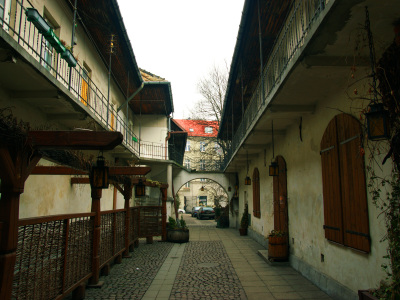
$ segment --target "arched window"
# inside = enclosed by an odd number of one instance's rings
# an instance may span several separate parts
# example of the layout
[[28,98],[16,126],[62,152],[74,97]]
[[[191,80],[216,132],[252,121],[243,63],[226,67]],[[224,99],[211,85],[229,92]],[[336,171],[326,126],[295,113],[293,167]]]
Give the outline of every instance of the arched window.
[[260,206],[260,188],[259,173],[258,168],[255,168],[253,172],[253,213],[254,217],[260,218],[261,217]]
[[325,236],[328,240],[353,248],[366,252],[370,252],[370,242],[367,201],[364,158],[361,154],[360,150],[362,133],[361,126],[357,119],[347,114],[339,114],[332,119],[328,125],[321,141],[321,155],[323,190],[324,212],[324,223]]

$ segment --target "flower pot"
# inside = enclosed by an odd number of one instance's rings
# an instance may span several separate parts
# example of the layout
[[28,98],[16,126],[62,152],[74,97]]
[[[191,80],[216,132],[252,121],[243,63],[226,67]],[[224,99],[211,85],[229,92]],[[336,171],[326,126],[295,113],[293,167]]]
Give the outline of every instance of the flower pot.
[[268,248],[268,259],[274,261],[287,261],[288,257],[288,249],[287,236],[269,236],[268,241],[269,241]]
[[358,292],[359,300],[379,300],[378,298],[374,296],[367,290],[358,290]]
[[183,229],[180,228],[176,229],[167,229],[167,241],[177,243],[185,243],[189,241],[189,229]]
[[246,236],[247,234],[247,228],[239,228],[240,236]]

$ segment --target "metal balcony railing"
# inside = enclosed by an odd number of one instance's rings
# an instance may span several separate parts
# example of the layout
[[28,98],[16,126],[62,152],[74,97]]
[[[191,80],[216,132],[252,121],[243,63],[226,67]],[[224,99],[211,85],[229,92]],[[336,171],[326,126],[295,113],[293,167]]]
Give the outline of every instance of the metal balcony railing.
[[27,20],[25,12],[27,8],[33,7],[30,1],[24,0],[19,0],[11,8],[10,17],[6,19],[0,14],[0,29],[5,31],[37,61],[56,79],[70,91],[76,102],[79,102],[99,120],[107,130],[121,132],[124,138],[123,143],[130,151],[139,157],[165,159],[169,159],[169,151],[175,151],[173,145],[168,147],[161,144],[148,143],[139,141],[133,130],[132,126],[127,123],[124,115],[120,112],[118,113],[115,107],[111,104],[104,91],[92,81],[88,72],[79,62],[75,68],[69,67],[66,61],[56,52],[45,38],[31,22]]
[[289,66],[301,49],[306,37],[310,32],[315,23],[316,20],[325,7],[331,0],[295,0],[293,4],[290,12],[267,61],[266,65],[263,70],[263,75],[256,88],[245,112],[242,121],[232,139],[231,146],[228,150],[224,160],[224,170],[230,161],[233,155],[240,146],[248,131],[258,120],[258,114],[263,111],[271,100],[280,84],[283,80],[284,73],[288,71]]

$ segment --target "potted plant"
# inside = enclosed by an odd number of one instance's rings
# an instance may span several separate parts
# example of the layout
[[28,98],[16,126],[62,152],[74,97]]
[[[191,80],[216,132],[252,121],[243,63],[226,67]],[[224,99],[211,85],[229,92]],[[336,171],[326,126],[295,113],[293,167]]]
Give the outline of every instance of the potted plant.
[[243,213],[241,220],[240,228],[239,231],[241,236],[243,236],[247,235],[247,231],[249,223],[248,210],[248,205],[246,202]]
[[181,219],[177,221],[173,218],[169,217],[168,221],[167,236],[167,241],[177,243],[185,243],[189,241],[189,230],[186,225],[186,223],[182,216],[181,215]]
[[288,237],[286,232],[282,231],[272,230],[269,235],[268,238],[268,259],[272,261],[287,261],[288,257]]

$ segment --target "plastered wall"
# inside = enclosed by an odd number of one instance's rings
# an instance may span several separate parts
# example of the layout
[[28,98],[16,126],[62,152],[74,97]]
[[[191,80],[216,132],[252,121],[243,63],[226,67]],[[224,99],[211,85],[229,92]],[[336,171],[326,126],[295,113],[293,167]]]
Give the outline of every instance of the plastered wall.
[[[338,93],[325,99],[319,103],[314,114],[303,115],[302,132],[303,141],[300,141],[298,124],[288,128],[284,136],[278,136],[275,140],[275,156],[280,155],[285,159],[287,171],[288,207],[289,231],[290,255],[308,264],[315,270],[332,278],[353,291],[375,287],[385,276],[381,269],[381,264],[386,261],[382,258],[386,253],[386,243],[380,242],[385,230],[382,217],[378,218],[379,212],[375,207],[370,198],[368,198],[369,221],[371,240],[371,252],[367,254],[332,243],[325,239],[323,227],[324,221],[321,159],[319,154],[320,148],[320,142],[326,127],[331,119],[342,111],[348,113],[356,112],[355,107],[359,107],[359,103],[352,102],[342,93]],[[273,213],[273,182],[272,177],[268,176],[268,166],[272,153],[267,148],[267,167],[264,163],[264,157],[251,157],[249,173],[251,175],[256,166],[260,171],[260,187],[261,219],[252,216],[251,223],[251,229],[266,238],[274,226]],[[247,194],[250,214],[253,209],[252,186],[245,186],[246,169],[239,173],[240,188],[239,219],[242,215],[244,200]],[[389,174],[391,166],[390,161],[383,168],[383,173]],[[368,147],[366,147],[365,158],[369,156]],[[381,162],[383,157],[376,159]],[[321,255],[325,257],[321,262]]]

